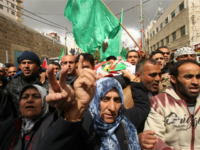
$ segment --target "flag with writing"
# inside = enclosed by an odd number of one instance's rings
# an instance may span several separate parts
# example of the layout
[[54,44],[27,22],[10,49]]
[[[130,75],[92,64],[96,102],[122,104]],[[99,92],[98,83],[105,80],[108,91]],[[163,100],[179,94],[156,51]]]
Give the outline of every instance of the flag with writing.
[[67,18],[72,22],[73,26],[73,35],[77,45],[81,48],[84,52],[93,54],[97,48],[99,49],[102,45],[102,43],[105,39],[110,33],[112,31],[116,28],[119,27],[119,22],[115,16],[108,10],[102,2],[101,0],[68,0],[67,6],[66,6],[64,14],[66,18]]
[[[121,44],[121,40],[122,28],[120,25],[119,27],[115,29],[109,34],[108,39],[108,47],[106,51],[104,52],[106,53],[102,53],[102,48],[100,48],[100,55],[103,54],[100,58],[101,58],[101,61],[105,61],[107,57],[111,56],[115,56],[116,57],[120,56]],[[122,25],[123,21],[123,8],[122,10],[120,22]]]
[[126,62],[127,58],[127,54],[128,54],[125,48],[123,47],[121,52],[120,55],[121,57],[122,55],[122,57]]
[[59,56],[59,61],[61,61],[61,60],[65,54],[65,49],[64,46]]

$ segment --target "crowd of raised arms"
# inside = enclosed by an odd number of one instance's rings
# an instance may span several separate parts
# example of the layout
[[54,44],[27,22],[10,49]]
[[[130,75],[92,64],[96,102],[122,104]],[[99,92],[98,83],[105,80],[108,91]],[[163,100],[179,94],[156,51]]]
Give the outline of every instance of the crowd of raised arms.
[[54,62],[46,69],[42,67],[39,57],[33,52],[29,51],[24,51],[18,59],[18,66],[8,63],[4,64],[0,62],[0,150],[152,150],[196,150],[200,149],[200,100],[199,96],[200,82],[200,67],[197,61],[197,56],[195,51],[189,47],[184,47],[171,51],[166,47],[160,47],[148,56],[143,50],[140,55],[137,50],[130,50],[127,55],[127,62],[120,57],[109,56],[105,62],[101,63],[88,53],[82,53],[75,57],[71,55],[64,55],[60,63]]

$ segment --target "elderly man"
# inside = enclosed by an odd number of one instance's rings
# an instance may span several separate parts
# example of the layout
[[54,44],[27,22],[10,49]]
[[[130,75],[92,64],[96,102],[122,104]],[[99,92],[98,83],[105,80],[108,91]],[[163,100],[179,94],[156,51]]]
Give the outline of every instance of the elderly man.
[[174,53],[174,63],[175,63],[182,60],[186,60],[190,59],[196,61],[196,53],[192,48],[188,47],[183,47],[179,49]]
[[200,90],[200,70],[199,66],[197,62],[192,60],[183,60],[176,63],[170,70],[171,76],[171,80],[173,87],[170,87],[160,94],[152,97],[151,102],[151,110],[145,124],[145,131],[139,135],[140,139],[140,143],[143,149],[152,149],[166,150],[179,149],[184,150],[193,149],[199,149],[199,140],[200,142],[199,134],[200,130],[199,125],[200,111],[200,100],[198,97]]
[[0,63],[0,88],[3,89],[4,89],[7,84],[6,75],[6,71],[5,70],[6,66],[2,63]]
[[10,102],[15,106],[15,110],[17,115],[20,116],[19,103],[19,94],[24,86],[28,85],[29,84],[36,84],[41,86],[49,90],[49,83],[47,79],[45,80],[43,84],[41,83],[40,78],[40,74],[42,71],[41,67],[40,66],[40,60],[38,56],[33,52],[29,51],[24,51],[21,56],[20,59],[20,68],[22,72],[21,74],[20,74],[16,77],[8,84],[4,90],[4,91],[7,95],[12,101]]

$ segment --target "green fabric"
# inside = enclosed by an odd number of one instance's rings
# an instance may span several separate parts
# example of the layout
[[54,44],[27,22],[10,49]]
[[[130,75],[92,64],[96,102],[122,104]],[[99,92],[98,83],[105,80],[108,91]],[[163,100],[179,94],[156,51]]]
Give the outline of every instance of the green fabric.
[[114,71],[125,70],[127,67],[127,65],[123,63],[119,63],[121,64],[117,64],[113,70],[109,70],[110,73],[110,71]]
[[127,58],[127,54],[128,54],[125,48],[123,47],[121,52],[120,55],[121,57],[122,55],[122,57],[126,62]]
[[59,56],[59,60],[60,62],[62,58],[65,54],[65,49],[64,46]]
[[72,22],[73,26],[73,35],[75,39],[76,43],[85,53],[89,53],[93,54],[97,48],[99,50],[102,45],[102,43],[109,34],[114,29],[118,27],[119,27],[119,21],[112,14],[104,5],[101,1],[102,0],[68,0],[67,6],[66,6],[64,14],[66,18],[67,18]]
[[[100,50],[101,53],[99,54],[104,54],[99,58],[101,58],[101,61],[105,61],[107,57],[111,56],[115,56],[116,57],[120,56],[121,45],[121,41],[122,27],[120,26],[118,27],[111,32],[108,37],[108,47],[106,51],[104,52],[106,53],[103,53],[102,48]],[[122,10],[120,22],[122,25],[123,21],[123,8]]]

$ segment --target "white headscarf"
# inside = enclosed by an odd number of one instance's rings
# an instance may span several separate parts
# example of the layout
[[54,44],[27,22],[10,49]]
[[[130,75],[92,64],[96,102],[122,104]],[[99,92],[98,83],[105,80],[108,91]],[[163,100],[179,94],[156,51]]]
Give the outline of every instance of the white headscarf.
[[40,95],[42,99],[42,107],[40,115],[35,118],[32,120],[26,118],[22,116],[22,120],[21,131],[22,137],[25,134],[29,133],[35,124],[37,122],[41,119],[47,114],[48,110],[48,104],[45,99],[45,98],[47,94],[47,90],[44,88],[38,85],[34,84],[30,85],[28,85],[23,88],[20,94],[20,97],[19,97],[21,101],[22,95],[26,89],[31,88],[29,87],[33,87],[37,89],[40,94]]

